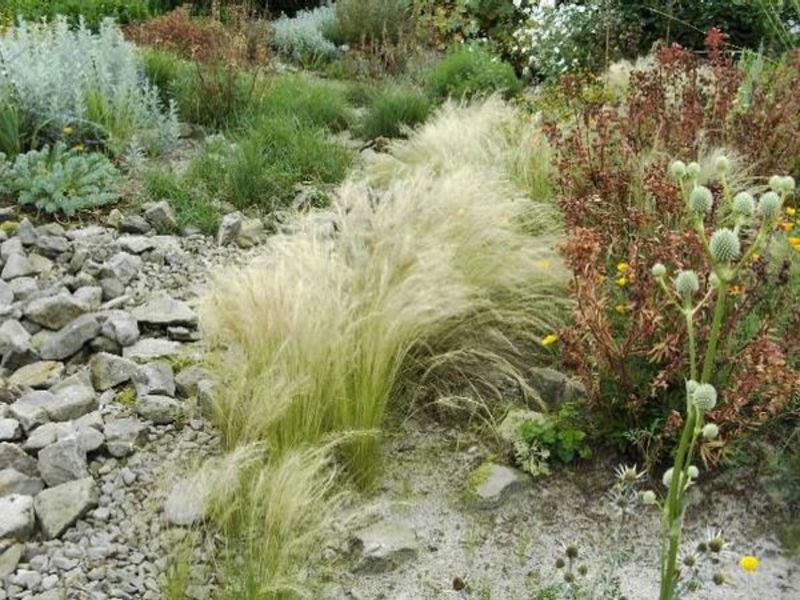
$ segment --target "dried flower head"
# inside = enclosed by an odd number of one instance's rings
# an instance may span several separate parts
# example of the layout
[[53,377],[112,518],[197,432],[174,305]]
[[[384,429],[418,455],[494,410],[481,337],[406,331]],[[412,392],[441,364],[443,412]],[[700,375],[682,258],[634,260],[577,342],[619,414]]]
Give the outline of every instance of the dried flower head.
[[713,233],[710,243],[710,251],[713,258],[719,262],[729,262],[735,259],[740,255],[741,247],[738,236],[733,230],[726,228],[721,228]]
[[637,466],[618,465],[615,469],[615,475],[618,481],[626,485],[633,485],[642,479],[647,474],[643,471],[638,471]]

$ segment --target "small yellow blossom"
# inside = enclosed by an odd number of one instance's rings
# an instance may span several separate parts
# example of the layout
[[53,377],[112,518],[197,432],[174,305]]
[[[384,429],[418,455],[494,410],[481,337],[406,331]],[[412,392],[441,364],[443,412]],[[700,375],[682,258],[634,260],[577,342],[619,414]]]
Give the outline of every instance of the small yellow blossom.
[[557,342],[559,338],[558,337],[557,335],[553,334],[549,334],[541,340],[541,344],[544,346],[549,346]]
[[740,285],[732,285],[729,290],[729,295],[732,296],[738,296],[742,294],[744,290],[744,287]]
[[617,313],[621,315],[625,315],[628,309],[628,307],[627,306],[623,304],[619,304],[614,307],[614,309]]
[[74,131],[74,129],[73,128],[69,126],[65,126],[63,129],[63,133],[66,135],[71,135]]
[[537,261],[536,265],[540,268],[544,269],[548,269],[550,266],[550,261],[546,259],[541,260]]
[[783,222],[779,224],[779,226],[783,231],[788,232],[793,230],[794,228],[794,223],[790,222]]
[[786,207],[785,211],[788,216],[793,217],[796,215],[796,209],[793,207]]
[[800,237],[795,236],[793,237],[789,237],[788,240],[791,246],[792,245],[796,250],[800,251]]
[[628,285],[629,281],[627,277],[623,276],[617,278],[615,282],[618,287],[624,287]]
[[760,258],[760,254],[756,253],[754,253],[751,257],[751,261],[753,262],[757,262]]
[[619,273],[625,273],[629,271],[630,267],[629,263],[625,262],[621,262],[617,264],[616,268]]
[[754,556],[748,555],[744,555],[741,559],[739,564],[743,570],[752,573],[756,571],[760,565],[759,559]]
[[73,149],[76,152],[81,153],[85,151],[85,146],[82,144],[78,144],[74,146]]

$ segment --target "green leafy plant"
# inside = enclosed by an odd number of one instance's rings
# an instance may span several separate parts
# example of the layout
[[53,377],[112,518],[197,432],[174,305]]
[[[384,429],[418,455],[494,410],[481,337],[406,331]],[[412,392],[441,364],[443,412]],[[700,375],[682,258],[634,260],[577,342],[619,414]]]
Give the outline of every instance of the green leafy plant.
[[365,114],[364,119],[359,129],[359,133],[367,139],[373,139],[381,136],[388,137],[398,137],[404,134],[407,128],[411,128],[425,121],[431,110],[431,103],[427,96],[422,92],[413,88],[394,86],[380,92],[375,96]]
[[198,186],[192,186],[191,178],[178,176],[167,170],[151,169],[144,172],[143,179],[145,193],[149,200],[168,200],[170,204],[175,210],[179,226],[193,226],[210,235],[216,231],[220,217],[220,210]]
[[74,25],[82,19],[89,27],[95,30],[99,28],[100,24],[105,18],[109,17],[121,24],[148,18],[152,14],[150,0],[4,0],[3,5],[0,9],[0,23],[11,23],[20,18],[37,21],[43,18],[52,19],[59,15],[63,15]]
[[335,5],[338,27],[337,31],[347,43],[354,45],[394,44],[398,42],[402,36],[410,31],[412,22],[411,0],[338,0]]
[[60,212],[68,217],[82,210],[98,207],[116,201],[120,195],[119,188],[120,174],[111,162],[102,154],[84,154],[77,150],[68,150],[64,143],[58,143],[51,148],[49,146],[17,156],[4,178],[7,193],[16,198],[19,204],[25,206],[31,205],[40,210],[50,213]]
[[440,100],[450,97],[458,100],[475,96],[484,96],[501,91],[505,97],[515,96],[523,87],[515,73],[513,67],[494,56],[487,49],[477,45],[469,45],[457,49],[435,65],[427,77],[427,88],[433,99]]

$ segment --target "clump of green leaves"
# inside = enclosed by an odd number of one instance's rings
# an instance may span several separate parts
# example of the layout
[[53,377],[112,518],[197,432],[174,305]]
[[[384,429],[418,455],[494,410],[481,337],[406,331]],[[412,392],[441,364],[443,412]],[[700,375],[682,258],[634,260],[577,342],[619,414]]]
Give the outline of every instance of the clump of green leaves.
[[502,61],[485,48],[475,45],[468,45],[460,48],[450,54],[433,68],[428,77],[427,85],[430,95],[439,101],[447,98],[461,99],[501,92],[508,98],[520,92],[522,85],[511,65]]
[[375,97],[365,116],[359,132],[367,139],[373,139],[380,136],[389,137],[399,137],[403,135],[407,128],[411,128],[425,121],[430,113],[431,109],[431,103],[425,94],[418,90],[412,88],[396,86],[383,91]]
[[577,407],[573,404],[566,404],[556,413],[548,415],[539,412],[524,410],[511,411],[500,426],[500,435],[512,444],[515,460],[522,469],[534,476],[550,474],[549,463],[553,457],[564,463],[570,463],[578,458],[585,459],[591,457],[592,451],[587,442],[587,437],[577,419]]
[[49,213],[59,212],[69,217],[82,210],[98,207],[116,201],[119,197],[120,173],[107,157],[99,153],[84,154],[80,148],[68,150],[64,143],[58,142],[52,147],[48,146],[19,155],[10,165],[0,166],[0,193],[16,198],[20,205],[31,206]]

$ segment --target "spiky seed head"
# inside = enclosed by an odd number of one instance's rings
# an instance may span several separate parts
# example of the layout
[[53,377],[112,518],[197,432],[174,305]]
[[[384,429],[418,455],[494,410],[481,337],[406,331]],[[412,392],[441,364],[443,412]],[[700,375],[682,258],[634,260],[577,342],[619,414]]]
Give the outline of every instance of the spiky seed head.
[[569,559],[574,559],[578,557],[578,548],[576,544],[570,544],[565,547],[565,554]]
[[702,384],[699,384],[692,395],[695,406],[701,411],[706,412],[711,410],[716,406],[717,398],[717,392],[713,385],[706,383]]
[[719,434],[719,430],[718,426],[714,423],[707,423],[703,428],[702,433],[703,439],[707,441],[713,440],[717,438]]
[[578,574],[581,576],[586,576],[588,572],[588,568],[584,565],[580,565],[577,570]]
[[734,211],[738,214],[746,217],[752,216],[755,210],[755,201],[752,195],[747,192],[740,192],[734,197],[733,204]]
[[662,482],[665,487],[669,488],[672,482],[673,474],[673,468],[671,467],[663,474],[662,478]]
[[687,395],[691,398],[699,385],[699,383],[692,379],[686,380],[686,389]]
[[696,557],[692,554],[686,554],[688,555],[684,556],[683,561],[684,566],[690,567],[690,568],[695,566],[696,564]]
[[663,264],[659,262],[654,264],[651,269],[651,273],[655,278],[659,278],[663,277],[666,273],[666,268]]
[[690,465],[687,470],[687,473],[690,479],[696,479],[699,475],[699,469],[694,465]]
[[759,200],[758,207],[758,212],[765,220],[774,221],[780,213],[782,205],[782,200],[778,194],[773,191],[769,191],[762,195]]
[[727,173],[730,168],[730,160],[725,156],[723,155],[716,158],[714,166],[716,171],[721,174]]
[[713,196],[711,190],[704,186],[695,186],[690,195],[690,205],[693,212],[702,214],[710,212],[713,205]]
[[733,231],[727,228],[723,228],[714,232],[710,242],[710,251],[713,258],[719,262],[730,262],[736,259],[740,255],[741,247],[738,235]]
[[642,492],[640,497],[643,504],[648,506],[656,504],[657,498],[655,492],[651,490],[647,490]]
[[720,279],[718,275],[714,272],[712,272],[709,276],[709,284],[710,284],[712,288],[718,288],[720,284]]
[[691,298],[699,289],[699,281],[695,272],[690,270],[678,272],[675,281],[675,287],[679,295],[684,299]]
[[566,564],[563,558],[560,557],[556,559],[555,563],[555,567],[558,569],[564,568],[565,564]]
[[777,193],[790,194],[795,188],[795,181],[793,177],[789,176],[780,176],[776,175],[771,177],[769,181],[770,188]]
[[683,178],[686,174],[686,165],[683,161],[679,160],[675,160],[670,164],[669,169],[669,175],[675,179],[679,179]]
[[782,187],[782,181],[780,180],[783,178],[779,175],[772,175],[769,180],[769,186],[771,190],[777,192],[781,191]]
[[784,176],[782,179],[782,189],[786,194],[790,194],[795,190],[796,184],[795,179],[791,176]]
[[686,168],[686,172],[689,177],[695,178],[700,175],[701,169],[700,165],[696,162],[690,162]]
[[572,584],[575,580],[575,576],[571,571],[570,573],[569,571],[564,573],[564,582]]
[[713,581],[715,585],[720,586],[724,585],[726,583],[726,579],[724,574],[720,572],[719,573],[715,573],[713,576]]

